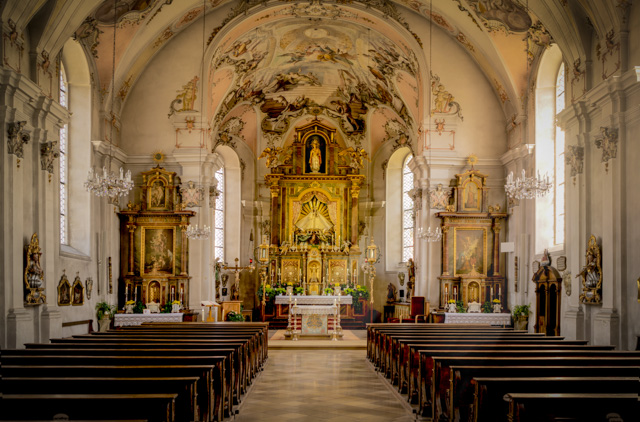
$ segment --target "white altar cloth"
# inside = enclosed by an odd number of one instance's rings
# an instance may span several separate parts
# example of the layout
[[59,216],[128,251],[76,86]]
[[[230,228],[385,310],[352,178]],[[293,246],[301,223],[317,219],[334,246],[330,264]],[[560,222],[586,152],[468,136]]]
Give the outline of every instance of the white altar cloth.
[[146,322],[182,322],[184,313],[166,313],[144,314],[115,314],[114,326],[118,327],[121,326],[129,326],[140,325]]
[[460,324],[479,324],[502,325],[511,325],[511,314],[507,313],[445,313],[445,323]]
[[305,305],[301,306],[293,306],[291,311],[292,315],[306,315],[310,314],[321,315],[335,315],[337,306],[309,305]]
[[[291,296],[291,302],[294,303],[294,299],[298,305],[333,305],[335,300],[337,304],[338,298],[341,305],[352,305],[352,295],[343,295],[339,296],[335,295],[330,295],[324,296],[320,295],[306,296],[298,295],[296,296]],[[279,295],[275,297],[275,303],[280,305],[289,304],[289,295]]]

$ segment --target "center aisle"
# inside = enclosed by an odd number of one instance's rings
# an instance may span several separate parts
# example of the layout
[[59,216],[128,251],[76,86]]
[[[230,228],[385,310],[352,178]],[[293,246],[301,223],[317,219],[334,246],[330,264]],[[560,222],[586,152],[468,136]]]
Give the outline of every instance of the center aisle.
[[264,421],[306,421],[341,422],[365,420],[369,422],[406,422],[416,420],[409,409],[409,405],[404,403],[376,373],[367,360],[365,350],[342,350],[332,349],[290,350],[269,350],[269,357],[263,372],[259,377],[241,404],[239,413],[234,420],[243,422]]

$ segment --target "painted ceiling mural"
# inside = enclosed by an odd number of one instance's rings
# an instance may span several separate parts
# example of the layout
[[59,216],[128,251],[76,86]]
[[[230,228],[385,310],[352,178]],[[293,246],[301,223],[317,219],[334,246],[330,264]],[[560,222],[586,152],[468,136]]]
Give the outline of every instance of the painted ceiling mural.
[[326,21],[308,22],[283,20],[264,24],[225,44],[213,55],[212,66],[214,73],[211,86],[216,85],[215,76],[224,68],[233,67],[236,81],[221,101],[213,122],[217,126],[234,107],[247,102],[257,106],[263,114],[260,125],[263,132],[283,133],[287,131],[291,120],[304,114],[323,115],[337,123],[346,135],[356,135],[365,132],[369,111],[378,106],[385,106],[393,110],[407,128],[413,127],[418,106],[418,65],[415,57],[407,54],[393,42],[379,33],[351,23]]

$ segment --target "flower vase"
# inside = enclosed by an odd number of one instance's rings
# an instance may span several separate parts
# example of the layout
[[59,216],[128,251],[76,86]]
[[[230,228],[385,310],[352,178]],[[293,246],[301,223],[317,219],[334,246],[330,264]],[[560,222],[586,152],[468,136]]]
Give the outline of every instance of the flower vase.
[[338,296],[341,294],[341,287],[339,286],[335,286],[334,292],[333,295]]
[[447,312],[452,313],[456,313],[457,311],[457,307],[456,303],[450,303],[449,305],[448,303],[448,308]]
[[125,313],[128,314],[133,314],[134,312],[133,313],[134,304],[125,304]]
[[500,303],[495,303],[493,306],[493,313],[500,313],[502,312],[502,308]]
[[172,304],[172,308],[171,312],[174,313],[179,313],[180,311],[181,305],[179,304]]
[[286,289],[286,295],[292,295],[293,293],[293,286],[287,286]]

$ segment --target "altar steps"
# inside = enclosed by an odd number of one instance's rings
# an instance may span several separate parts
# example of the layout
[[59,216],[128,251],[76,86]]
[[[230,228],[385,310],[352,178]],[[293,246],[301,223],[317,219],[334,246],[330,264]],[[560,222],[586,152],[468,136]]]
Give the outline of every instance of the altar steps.
[[[354,330],[364,330],[366,327],[366,323],[358,320],[341,319],[341,326],[343,329]],[[282,330],[286,329],[288,323],[286,319],[276,319],[268,321],[270,330]]]

